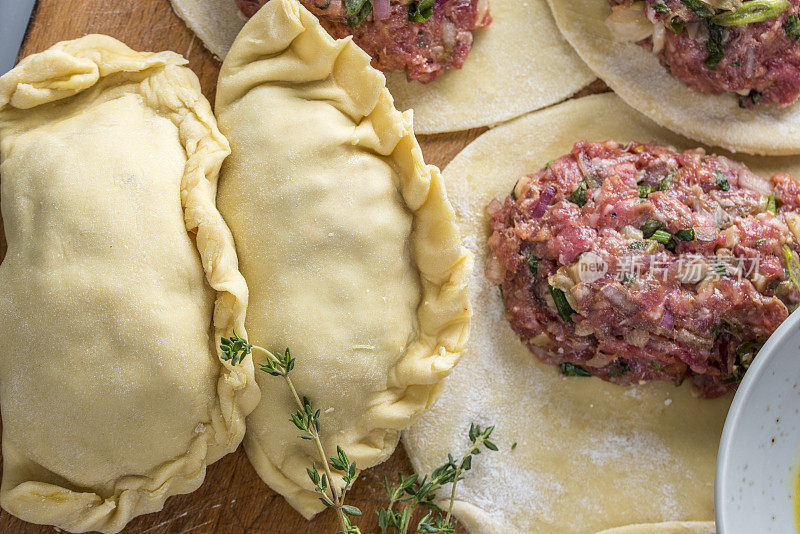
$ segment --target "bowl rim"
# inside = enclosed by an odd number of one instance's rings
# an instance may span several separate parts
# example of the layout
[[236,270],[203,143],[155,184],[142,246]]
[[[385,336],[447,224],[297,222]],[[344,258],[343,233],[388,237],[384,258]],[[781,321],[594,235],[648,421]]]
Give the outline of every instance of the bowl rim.
[[741,425],[741,420],[747,401],[752,395],[761,376],[766,372],[770,362],[777,352],[776,348],[782,345],[788,336],[792,334],[800,319],[800,313],[793,312],[775,331],[760,350],[752,365],[747,371],[734,396],[725,421],[717,455],[714,494],[716,530],[718,534],[724,534],[730,531],[726,520],[727,498],[729,494],[727,490],[731,483],[730,459],[734,443],[734,437],[738,432]]

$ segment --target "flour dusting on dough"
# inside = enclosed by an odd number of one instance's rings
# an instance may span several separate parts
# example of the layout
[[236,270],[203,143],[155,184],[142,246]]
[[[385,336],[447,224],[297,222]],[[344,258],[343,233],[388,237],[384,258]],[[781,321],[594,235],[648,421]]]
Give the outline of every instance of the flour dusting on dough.
[[[472,534],[493,534],[499,532],[593,533],[622,525],[713,519],[714,460],[719,436],[730,399],[698,400],[687,388],[661,382],[625,388],[593,378],[563,377],[556,367],[540,363],[522,344],[505,319],[500,291],[484,277],[489,227],[483,209],[494,198],[505,198],[518,178],[543,166],[546,162],[569,151],[574,141],[616,139],[624,142],[633,137],[679,145],[681,139],[661,129],[626,107],[615,95],[603,95],[572,101],[532,114],[485,133],[456,157],[444,173],[466,247],[475,255],[476,265],[470,282],[475,313],[467,353],[446,382],[440,401],[405,434],[405,445],[416,471],[428,474],[450,454],[465,451],[470,423],[497,426],[492,437],[500,451],[484,453],[474,459],[472,469],[459,485],[455,513]],[[747,161],[755,169],[765,169],[763,165]]]

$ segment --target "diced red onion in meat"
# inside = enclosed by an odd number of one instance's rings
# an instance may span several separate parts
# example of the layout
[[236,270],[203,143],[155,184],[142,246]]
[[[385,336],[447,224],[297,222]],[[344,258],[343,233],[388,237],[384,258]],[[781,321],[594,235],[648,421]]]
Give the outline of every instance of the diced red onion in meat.
[[661,321],[661,328],[668,331],[674,329],[674,317],[672,313],[667,309],[665,309]]
[[536,205],[531,213],[531,217],[538,219],[543,216],[554,197],[556,192],[555,186],[549,186],[543,190],[540,196]]
[[373,18],[376,20],[384,20],[389,17],[390,13],[390,0],[373,0]]
[[756,174],[749,171],[741,171],[739,174],[739,185],[744,188],[751,190],[763,195],[768,195],[772,193],[772,188],[769,182]]

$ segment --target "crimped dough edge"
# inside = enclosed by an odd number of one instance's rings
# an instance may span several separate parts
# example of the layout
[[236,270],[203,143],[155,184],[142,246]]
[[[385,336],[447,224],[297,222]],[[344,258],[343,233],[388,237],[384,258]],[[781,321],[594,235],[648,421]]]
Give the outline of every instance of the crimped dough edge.
[[[104,77],[119,73],[143,73],[148,75],[137,89],[143,100],[175,125],[187,157],[180,190],[186,230],[193,234],[208,283],[217,292],[213,320],[217,343],[221,335],[230,335],[233,329],[244,334],[244,320],[249,291],[240,272],[232,236],[215,205],[216,182],[221,164],[230,151],[227,141],[218,130],[208,102],[202,95],[197,77],[185,65],[187,60],[172,52],[150,53],[134,51],[115,39],[102,35],[88,35],[79,39],[59,43],[45,51],[26,57],[11,71],[0,78],[0,113],[6,106],[27,109],[75,95],[100,83]],[[2,507],[17,517],[32,523],[53,525],[72,532],[99,531],[109,533],[120,532],[133,517],[160,510],[168,496],[193,492],[204,480],[206,466],[236,449],[245,432],[245,417],[256,406],[260,394],[255,381],[252,361],[250,357],[235,368],[221,359],[216,401],[210,408],[211,420],[199,422],[198,428],[204,428],[192,442],[184,455],[165,462],[146,475],[130,475],[115,482],[113,494],[106,498],[89,491],[81,491],[37,481],[24,482],[12,488],[3,487],[0,496]],[[3,446],[6,473],[27,461],[14,444],[6,442]]]
[[[349,39],[335,40],[327,34],[314,16],[294,0],[272,0],[254,16],[238,37],[224,63],[220,79],[229,78],[250,88],[266,83],[300,83],[332,77],[352,98],[344,105],[361,134],[357,144],[367,150],[390,157],[399,171],[399,188],[406,206],[413,214],[411,244],[420,279],[421,297],[417,313],[419,335],[390,372],[388,394],[374,395],[375,402],[368,402],[372,424],[347,441],[339,443],[362,470],[386,460],[396,448],[400,431],[438,398],[442,381],[460,359],[468,337],[471,312],[467,283],[473,262],[471,253],[462,245],[454,211],[447,198],[445,187],[438,168],[426,165],[413,131],[412,112],[398,112],[386,87],[384,75],[371,67],[369,56]],[[249,434],[244,439],[245,450],[260,477],[308,519],[324,508],[316,493],[294,481],[308,479],[305,472],[286,473],[271,461],[256,439]],[[306,47],[312,39],[318,49],[313,66],[306,63],[289,47],[301,37]],[[223,81],[217,93],[217,111],[241,96],[229,94]],[[242,53],[239,41],[259,47],[258,53]],[[242,68],[259,61],[259,70],[255,76]],[[275,62],[273,70],[264,66],[267,61]]]
[[[512,119],[525,113],[549,106],[570,97],[593,80],[594,76],[558,33],[545,0],[522,2],[518,0],[490,0],[495,20],[489,28],[476,30],[473,34],[477,41],[463,68],[451,70],[440,79],[428,84],[409,82],[403,72],[387,73],[388,84],[400,109],[417,109],[416,132],[422,134],[432,134],[493,125]],[[174,11],[199,38],[208,50],[216,57],[224,60],[234,40],[246,21],[233,0],[170,0]],[[540,51],[537,60],[531,63],[530,50]]]

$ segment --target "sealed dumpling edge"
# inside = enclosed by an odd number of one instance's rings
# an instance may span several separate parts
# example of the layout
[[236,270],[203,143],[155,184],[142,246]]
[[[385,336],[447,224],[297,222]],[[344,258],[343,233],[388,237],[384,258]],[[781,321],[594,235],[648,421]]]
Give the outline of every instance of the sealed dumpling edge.
[[[118,532],[135,516],[160,510],[168,496],[194,491],[204,480],[206,466],[236,449],[245,432],[245,417],[257,403],[259,394],[250,357],[235,367],[218,359],[218,378],[213,379],[218,338],[235,330],[244,336],[244,318],[249,292],[239,269],[232,236],[215,205],[216,181],[221,163],[229,153],[229,145],[219,131],[209,105],[201,93],[197,77],[185,66],[186,60],[174,52],[138,53],[111,37],[92,34],[76,40],[59,43],[45,51],[23,59],[16,68],[0,78],[0,126],[4,156],[10,157],[14,142],[36,128],[46,132],[60,120],[59,113],[73,104],[63,101],[77,95],[90,105],[106,91],[119,91],[116,102],[133,102],[176,130],[165,135],[185,151],[185,164],[179,186],[179,204],[189,241],[196,246],[195,260],[203,265],[190,267],[206,277],[208,296],[216,295],[213,310],[203,334],[209,341],[207,355],[175,352],[190,362],[196,355],[208,367],[210,399],[204,395],[191,400],[192,382],[185,386],[165,371],[166,378],[147,374],[146,382],[152,380],[166,393],[180,387],[207,419],[197,421],[187,449],[176,457],[169,457],[148,472],[129,474],[107,484],[102,491],[67,481],[53,458],[37,457],[25,443],[12,443],[4,407],[3,478],[0,500],[4,509],[28,522],[54,525],[72,532],[96,531]],[[9,248],[1,273],[7,280],[11,262],[23,247],[35,247],[37,243],[18,242],[18,219],[12,216],[5,219]],[[119,460],[110,460],[114,470],[136,462],[127,457],[138,453],[121,445]],[[143,441],[137,446],[151,455],[163,454],[160,444]],[[3,208],[26,201],[24,195],[7,197],[9,190],[4,186]],[[73,342],[93,351],[92,341],[81,338]],[[129,394],[130,402],[152,402],[141,399],[135,389]],[[152,352],[138,355],[143,359],[159,358],[155,345]],[[5,181],[16,179],[9,166],[4,165]],[[51,385],[45,396],[58,395],[60,387]],[[202,315],[202,311],[188,309],[192,317]],[[105,128],[102,120],[88,127]],[[132,388],[137,388],[136,377],[129,377]],[[141,238],[160,239],[158,232]],[[119,146],[120,152],[131,151],[131,146]],[[7,361],[15,357],[7,352],[1,356]],[[81,425],[81,421],[66,421],[65,425]],[[136,169],[135,162],[130,166],[134,181]],[[51,106],[37,115],[38,107]],[[112,349],[104,358],[115,358]],[[53,228],[52,232],[76,230]],[[94,209],[88,200],[86,210]],[[75,450],[76,461],[83,460]]]
[[[494,20],[490,26],[474,31],[474,44],[462,68],[451,70],[437,80],[426,84],[407,80],[404,72],[387,72],[388,85],[398,109],[415,109],[415,131],[419,134],[434,134],[497,124],[533,110],[543,108],[569,97],[591,82],[595,77],[560,35],[545,0],[522,2],[515,0],[489,0],[488,6]],[[223,60],[246,20],[235,0],[171,0],[174,11],[201,40],[214,55]],[[437,2],[436,9],[447,9],[444,2]],[[381,32],[397,31],[391,26],[385,26]],[[463,0],[459,5],[471,3]],[[401,44],[390,45],[402,48]]]
[[[454,213],[437,167],[426,165],[413,131],[411,112],[397,112],[382,73],[370,67],[370,58],[350,40],[331,39],[313,15],[294,0],[273,0],[251,19],[240,34],[223,64],[215,107],[221,127],[234,151],[222,170],[219,206],[233,232],[251,292],[248,326],[252,343],[265,343],[274,350],[290,345],[297,360],[293,378],[301,396],[308,392],[315,404],[325,412],[322,432],[327,452],[340,445],[362,470],[390,457],[404,428],[436,399],[442,382],[459,360],[467,338],[471,313],[467,284],[473,256],[462,246]],[[265,397],[249,418],[245,449],[258,474],[307,518],[324,509],[305,472],[315,458],[314,450],[296,438],[297,432],[284,416],[295,409],[278,384],[258,375]],[[407,312],[413,325],[409,339],[384,344],[400,350],[338,345],[341,331],[369,323],[370,331],[392,331],[396,326],[376,320],[375,309],[358,307],[379,269],[389,271],[410,256],[411,264],[402,268],[413,273],[414,303]],[[304,296],[340,266],[345,273],[364,272],[371,278],[352,285],[363,289],[334,307],[352,310],[353,324],[344,322],[326,339],[326,313],[335,318],[340,310],[323,308],[326,298],[335,294],[329,285],[320,285],[319,309]],[[398,225],[410,227],[400,257],[374,256],[383,246],[375,232],[399,235]],[[313,388],[326,378],[324,369],[352,377],[340,388]],[[359,216],[376,209],[371,223],[361,227]],[[377,258],[374,268],[354,258]],[[315,277],[308,272],[324,264],[324,273]],[[326,211],[338,199],[347,205]],[[333,256],[324,256],[321,249],[339,251]],[[353,246],[343,236],[358,236]],[[273,250],[282,238],[286,248]],[[297,223],[306,217],[314,226]],[[390,334],[380,333],[381,344],[388,338]],[[340,356],[336,348],[342,348],[349,356]]]

